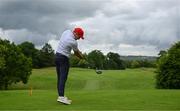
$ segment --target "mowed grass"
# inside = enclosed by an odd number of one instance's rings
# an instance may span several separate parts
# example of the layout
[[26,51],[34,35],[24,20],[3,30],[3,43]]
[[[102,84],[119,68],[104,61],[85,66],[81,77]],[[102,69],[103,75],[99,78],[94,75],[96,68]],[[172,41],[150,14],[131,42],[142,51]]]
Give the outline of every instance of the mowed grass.
[[[140,69],[114,70],[106,70],[100,75],[96,74],[94,70],[89,69],[71,68],[70,71],[69,76],[66,87],[66,94],[69,98],[73,100],[72,105],[64,105],[56,102],[57,97],[56,82],[56,74],[55,69],[53,66],[52,68],[34,69],[27,85],[20,83],[13,85],[6,91],[0,91],[0,110],[61,110],[80,110],[84,111],[89,110],[158,110],[180,110],[180,90],[163,90],[155,89],[155,69],[140,68]],[[33,90],[32,96],[29,95],[29,90],[32,86]]]

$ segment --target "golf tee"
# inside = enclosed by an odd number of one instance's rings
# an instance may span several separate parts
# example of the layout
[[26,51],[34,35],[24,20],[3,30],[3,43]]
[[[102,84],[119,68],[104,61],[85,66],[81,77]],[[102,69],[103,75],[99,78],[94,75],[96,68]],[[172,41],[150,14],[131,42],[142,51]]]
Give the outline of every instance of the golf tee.
[[32,87],[30,87],[29,95],[32,96]]

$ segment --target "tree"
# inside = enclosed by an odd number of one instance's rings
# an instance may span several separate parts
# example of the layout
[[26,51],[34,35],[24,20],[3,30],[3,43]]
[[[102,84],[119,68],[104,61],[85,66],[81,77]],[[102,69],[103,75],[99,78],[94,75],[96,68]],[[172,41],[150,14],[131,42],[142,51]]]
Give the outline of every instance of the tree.
[[21,49],[23,54],[27,57],[32,58],[32,63],[34,68],[38,67],[37,66],[36,63],[37,65],[37,61],[38,51],[35,47],[33,43],[29,42],[25,41],[27,42],[24,42],[19,45],[18,45]]
[[106,58],[104,64],[104,68],[107,69],[118,69],[118,66],[116,62],[114,61],[113,60],[113,59]]
[[28,58],[22,53],[20,48],[18,47],[13,43],[11,43],[7,40],[2,40],[0,39],[0,72],[0,89],[7,89],[9,85],[13,84],[11,83],[16,83],[21,81],[25,84],[27,83],[30,75],[31,75],[32,65],[32,60],[29,58]]
[[25,41],[27,42],[24,42],[18,45],[21,49],[23,54],[28,57],[32,58],[35,52],[35,47],[33,43],[29,42]]
[[139,68],[140,67],[140,63],[136,60],[133,60],[131,63],[131,68]]
[[55,57],[54,51],[51,46],[50,44],[46,43],[40,51],[36,53],[36,59],[38,60],[35,61],[37,65],[37,67],[41,68],[44,67],[54,66],[55,65],[54,60],[54,55]]
[[151,61],[146,59],[142,60],[140,60],[138,61],[141,68],[142,67],[156,67],[156,65],[155,61]]
[[90,68],[94,68],[103,69],[103,62],[104,64],[105,57],[101,51],[99,50],[93,50],[93,51],[89,53],[87,59],[88,57],[88,61],[90,64]]
[[125,65],[124,60],[123,62],[120,58],[120,55],[117,53],[109,52],[107,55],[107,59],[105,60],[108,60],[109,68],[110,69],[125,69]]
[[159,57],[158,56],[157,60],[161,59],[159,58],[167,54],[167,52],[163,50],[162,50],[158,53]]
[[163,54],[158,61],[157,71],[156,80],[156,86],[157,88],[170,89],[180,89],[180,41],[175,44],[168,50],[166,54]]

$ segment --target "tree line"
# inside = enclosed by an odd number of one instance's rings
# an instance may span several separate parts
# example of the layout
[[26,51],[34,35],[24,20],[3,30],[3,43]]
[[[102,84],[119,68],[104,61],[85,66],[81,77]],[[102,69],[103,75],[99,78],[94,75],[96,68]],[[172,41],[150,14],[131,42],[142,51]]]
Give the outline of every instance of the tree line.
[[[81,60],[75,56],[76,55],[71,54],[70,59],[70,66],[72,67],[91,68],[95,68],[107,70],[109,69],[113,70],[119,70],[128,68],[132,68],[149,67],[156,67],[156,63],[155,61],[143,60],[122,60],[120,55],[118,53],[110,52],[105,55],[99,50],[94,50],[87,54],[85,52],[83,55],[85,58],[85,60]],[[19,43],[18,48],[19,46],[23,54],[27,57],[32,59],[32,64],[33,68],[39,68],[55,66],[54,60],[55,56],[55,53],[50,44],[46,43],[45,44],[40,50],[36,49],[33,43],[29,42],[24,42],[20,44]]]
[[[70,63],[71,67],[94,68],[102,69],[106,70],[108,69],[123,70],[127,68],[151,67],[157,67],[156,74],[157,72],[156,79],[156,87],[158,88],[169,89],[179,89],[180,87],[180,41],[176,43],[167,51],[161,51],[159,52],[159,56],[156,61],[140,60],[131,60],[133,61],[126,60],[122,60],[120,55],[117,53],[110,52],[106,55],[105,55],[99,50],[94,50],[87,54],[85,53],[83,54],[85,58],[86,59],[81,60],[72,54],[70,58]],[[54,50],[52,48],[50,44],[46,43],[45,44],[41,49],[36,49],[33,43],[29,42],[24,42],[18,45],[14,44],[14,43],[7,40],[1,40],[0,38],[0,89],[7,89],[10,84],[15,83],[22,81],[21,82],[25,84],[27,83],[30,76],[32,72],[32,68],[41,68],[46,67],[55,66],[54,60],[55,56]]]
[[[118,53],[110,52],[105,55],[99,50],[94,50],[87,54],[85,53],[82,55],[87,59],[85,60],[81,60],[74,55],[72,54],[70,58],[70,66],[72,67],[91,68],[96,68],[94,67],[101,69],[122,69],[131,68],[150,67],[156,67],[156,61],[152,61],[144,59],[140,60],[122,60],[120,55]],[[24,55],[32,60],[32,67],[35,68],[39,68],[55,66],[54,59],[55,57],[55,53],[50,44],[46,43],[44,45],[41,49],[37,49],[33,43],[29,42],[26,41],[16,46],[19,47],[21,51]]]

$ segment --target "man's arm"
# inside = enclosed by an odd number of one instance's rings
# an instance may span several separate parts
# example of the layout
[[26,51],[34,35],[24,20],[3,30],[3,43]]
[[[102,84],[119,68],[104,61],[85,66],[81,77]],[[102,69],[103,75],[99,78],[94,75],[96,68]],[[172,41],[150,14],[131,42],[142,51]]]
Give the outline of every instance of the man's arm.
[[74,52],[74,53],[78,58],[83,59],[84,58],[82,54],[79,50],[75,51]]

